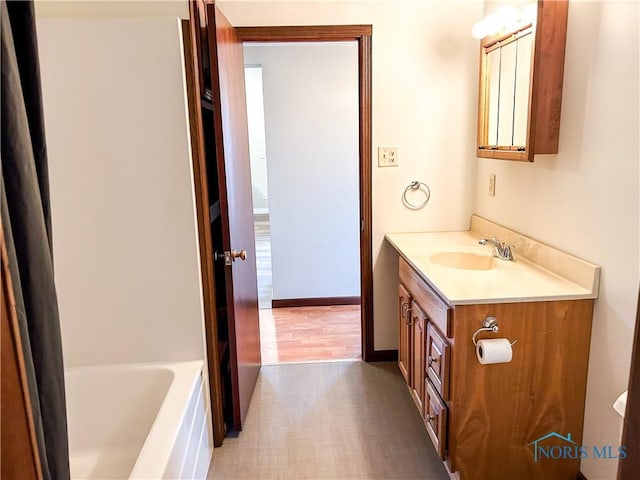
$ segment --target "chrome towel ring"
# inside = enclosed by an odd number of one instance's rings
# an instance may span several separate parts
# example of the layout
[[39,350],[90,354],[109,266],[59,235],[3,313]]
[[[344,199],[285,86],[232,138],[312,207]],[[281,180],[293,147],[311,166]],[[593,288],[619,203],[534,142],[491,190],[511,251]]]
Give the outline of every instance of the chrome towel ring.
[[[414,180],[406,187],[403,193],[403,204],[408,208],[414,210],[422,209],[426,206],[430,199],[430,194],[431,194],[429,186],[425,183]],[[419,190],[423,192],[425,196],[424,200],[418,204],[412,203],[407,197],[408,192],[415,192],[419,191]]]

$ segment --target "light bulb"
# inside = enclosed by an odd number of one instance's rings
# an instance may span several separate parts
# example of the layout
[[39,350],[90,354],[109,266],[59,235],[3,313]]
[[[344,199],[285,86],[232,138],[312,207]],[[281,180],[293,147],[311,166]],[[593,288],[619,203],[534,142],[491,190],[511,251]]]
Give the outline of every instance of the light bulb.
[[502,29],[509,31],[513,30],[517,27],[519,20],[519,10],[514,6],[508,5],[500,8],[497,13],[500,19],[502,25]]
[[471,33],[472,37],[479,40],[485,37],[486,36],[484,23],[482,20],[477,22],[473,25],[471,29]]
[[493,35],[501,31],[503,27],[503,23],[501,17],[497,14],[491,14],[486,16],[483,22],[485,29],[485,35]]

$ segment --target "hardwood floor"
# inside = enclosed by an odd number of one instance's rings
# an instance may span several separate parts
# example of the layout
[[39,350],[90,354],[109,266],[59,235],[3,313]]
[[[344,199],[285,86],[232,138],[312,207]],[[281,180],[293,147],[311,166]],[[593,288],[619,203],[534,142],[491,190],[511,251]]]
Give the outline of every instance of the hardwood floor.
[[260,322],[262,363],[266,365],[284,363],[296,363],[314,361],[361,359],[361,318],[359,305],[285,308],[271,309],[272,294],[271,245],[269,215],[257,214],[254,217]]
[[309,307],[267,309],[260,310],[261,349],[263,365],[300,362],[357,359],[361,358],[361,333],[360,306],[345,306]]

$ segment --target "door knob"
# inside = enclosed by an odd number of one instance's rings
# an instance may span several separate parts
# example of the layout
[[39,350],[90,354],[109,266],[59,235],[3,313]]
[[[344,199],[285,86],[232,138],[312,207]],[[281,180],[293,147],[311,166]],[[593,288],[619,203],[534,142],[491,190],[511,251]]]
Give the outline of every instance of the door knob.
[[239,251],[234,250],[230,251],[225,251],[221,252],[217,251],[214,254],[214,260],[219,261],[224,261],[225,265],[228,266],[232,265],[232,261],[235,261],[236,258],[239,258],[244,261],[247,257],[246,250],[243,249]]
[[244,261],[247,257],[247,254],[245,249],[243,249],[239,251],[233,250],[231,252],[231,256],[233,261],[235,261],[236,258],[239,258]]

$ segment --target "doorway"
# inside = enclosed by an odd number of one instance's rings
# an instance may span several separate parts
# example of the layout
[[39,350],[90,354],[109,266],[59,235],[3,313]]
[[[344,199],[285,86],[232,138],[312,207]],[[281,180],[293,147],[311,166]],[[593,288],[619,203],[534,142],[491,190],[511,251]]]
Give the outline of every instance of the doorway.
[[359,176],[360,266],[360,304],[361,348],[363,361],[392,361],[397,358],[395,349],[375,351],[373,329],[373,274],[372,251],[372,137],[372,100],[371,96],[372,58],[371,52],[372,30],[371,25],[331,25],[315,26],[246,27],[236,27],[235,32],[239,40],[246,44],[250,42],[321,42],[356,41],[358,51],[358,96],[359,100],[358,123]]
[[371,35],[372,29],[370,25],[344,25],[340,26],[294,26],[272,27],[240,27],[236,29],[238,37],[246,44],[250,42],[313,42],[356,41],[358,46],[359,144],[359,191],[360,237],[361,325],[362,330],[361,341],[362,358],[366,361],[382,361],[395,359],[394,351],[375,351],[373,335],[372,218],[371,185],[371,103]]
[[[226,393],[231,393],[233,411],[232,428],[241,429],[261,364],[259,343],[258,308],[255,261],[244,261],[256,258],[253,234],[249,155],[244,81],[243,42],[342,41],[356,41],[358,46],[358,87],[360,259],[362,350],[364,361],[393,360],[393,351],[375,352],[373,342],[371,172],[371,25],[340,26],[256,27],[234,28],[212,2],[190,2],[190,29],[184,29],[185,56],[197,218],[199,236],[208,366],[212,404],[214,443],[220,445],[225,434],[223,415]],[[222,246],[215,245],[211,227],[211,218],[220,218],[222,222]],[[223,339],[228,338],[230,369],[219,363],[225,345],[220,343],[220,325],[229,329],[222,328]],[[231,388],[222,385],[221,373],[231,371]],[[216,286],[223,283],[230,286],[224,298]],[[213,112],[213,125],[204,126],[205,111],[209,118]],[[252,280],[251,284],[236,285],[240,279]],[[242,211],[231,212],[229,200]],[[218,175],[214,182],[208,177],[217,170]]]
[[245,75],[255,228],[262,353],[263,364],[308,361],[361,359],[359,217],[358,46],[355,41],[343,42],[325,42],[249,43],[244,45]]

